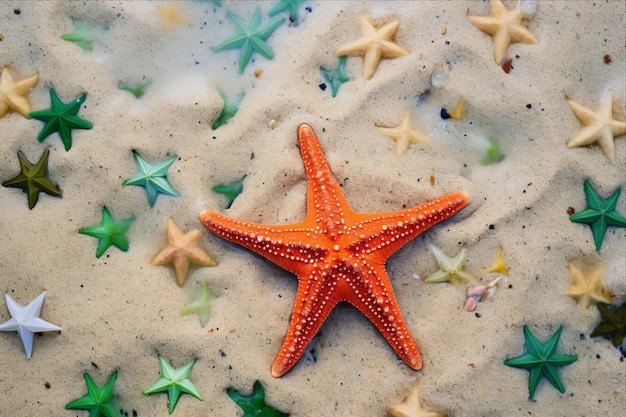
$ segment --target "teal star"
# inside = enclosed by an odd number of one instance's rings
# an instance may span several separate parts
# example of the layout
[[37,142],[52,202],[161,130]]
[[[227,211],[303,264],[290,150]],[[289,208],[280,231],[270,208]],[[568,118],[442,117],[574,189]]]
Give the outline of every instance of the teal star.
[[113,389],[117,376],[117,370],[110,377],[104,387],[101,388],[96,385],[88,373],[84,374],[88,391],[88,394],[67,404],[65,410],[76,409],[89,410],[89,417],[98,417],[102,416],[109,417],[122,417],[122,414],[110,403],[114,396]]
[[584,188],[588,207],[581,212],[570,216],[570,220],[573,222],[589,224],[591,228],[594,239],[596,249],[599,253],[607,227],[608,226],[620,227],[622,228],[626,227],[626,218],[618,214],[615,209],[621,190],[618,188],[607,200],[602,200],[590,184],[587,179],[584,184]]
[[154,206],[159,193],[176,197],[180,196],[179,192],[169,183],[166,177],[169,168],[178,158],[176,155],[168,160],[152,165],[142,158],[137,152],[133,150],[133,154],[137,164],[139,172],[122,183],[123,186],[140,186],[145,188],[147,195],[150,207]]
[[203,399],[200,393],[193,383],[189,378],[192,368],[195,363],[196,358],[181,368],[175,369],[159,354],[158,357],[160,364],[162,377],[154,384],[143,393],[146,395],[166,391],[168,392],[169,414],[172,414],[181,394],[186,393],[190,394],[202,401]]
[[86,100],[86,94],[66,104],[61,101],[56,94],[54,88],[50,88],[51,108],[48,110],[33,111],[29,113],[29,117],[43,121],[46,123],[37,138],[39,142],[43,142],[48,136],[57,131],[64,145],[66,151],[69,151],[72,145],[71,129],[85,129],[89,130],[93,127],[91,123],[79,118],[77,115],[81,105]]
[[239,109],[242,100],[244,96],[244,92],[240,92],[235,98],[231,99],[227,97],[223,91],[219,90],[219,93],[224,103],[223,108],[218,118],[213,123],[211,127],[213,131],[215,130],[224,124],[236,114]]
[[99,40],[102,33],[109,29],[106,27],[102,28],[98,28],[92,25],[88,25],[79,20],[72,18],[72,22],[75,28],[73,32],[61,35],[61,39],[76,43],[80,48],[86,51],[91,51],[93,47],[93,42]]
[[239,407],[243,409],[244,413],[242,417],[287,417],[290,415],[276,410],[265,403],[265,395],[263,387],[258,380],[254,382],[253,391],[250,396],[244,396],[234,389],[229,387],[227,390],[227,394]]
[[212,188],[213,191],[217,193],[224,194],[228,198],[228,202],[226,208],[230,208],[232,204],[236,198],[243,190],[243,181],[247,175],[245,175],[238,180],[225,184],[220,184]]
[[338,91],[340,86],[344,83],[350,81],[350,77],[345,73],[345,67],[347,59],[346,55],[339,57],[339,63],[337,67],[332,69],[327,69],[323,67],[320,67],[320,71],[321,75],[326,82],[330,85],[332,93],[332,97],[336,97]]
[[105,251],[112,245],[116,246],[121,250],[125,252],[129,249],[129,242],[125,235],[126,232],[135,219],[134,217],[129,218],[118,222],[114,221],[109,211],[106,207],[103,207],[102,214],[102,220],[100,225],[83,228],[79,229],[79,233],[91,236],[100,240],[96,251],[96,257],[100,258]]
[[556,368],[571,364],[578,359],[577,355],[567,355],[555,353],[557,345],[559,341],[562,330],[562,325],[546,343],[540,343],[530,331],[526,325],[524,325],[524,332],[525,344],[527,352],[520,356],[505,360],[504,364],[511,367],[527,369],[530,373],[529,378],[529,399],[532,400],[539,381],[545,376],[550,383],[562,393],[564,393],[565,389],[558,375]]
[[131,83],[121,83],[123,82],[118,83],[118,89],[128,92],[132,94],[138,99],[145,94],[145,89],[151,84],[151,80],[148,79],[143,82],[138,82],[133,84]]
[[210,317],[212,303],[215,299],[215,296],[209,291],[208,284],[205,280],[200,282],[198,293],[194,300],[181,311],[181,315],[184,316],[190,314],[197,314],[202,328],[206,325]]
[[218,52],[231,49],[241,48],[239,66],[239,73],[242,74],[246,67],[254,50],[268,59],[273,59],[273,53],[265,41],[278,27],[284,23],[285,19],[283,18],[278,19],[261,26],[261,10],[257,8],[252,17],[250,23],[246,24],[243,20],[229,11],[226,12],[226,17],[236,26],[237,32],[233,37],[217,46],[212,48],[214,52]]
[[590,336],[593,338],[601,336],[612,341],[613,346],[617,347],[621,345],[626,335],[626,302],[611,310],[606,304],[598,303],[597,307],[601,315],[601,321],[594,329]]
[[3,183],[3,186],[8,187],[21,188],[27,194],[29,207],[31,209],[35,206],[38,200],[39,193],[42,192],[57,197],[61,197],[61,192],[58,187],[51,182],[47,175],[48,170],[47,166],[48,162],[49,151],[47,148],[37,163],[33,166],[19,150],[17,154],[19,161],[21,172],[18,176]]
[[298,20],[298,13],[299,5],[303,3],[306,0],[280,0],[268,11],[267,16],[271,17],[284,11],[289,11],[291,18],[294,22]]

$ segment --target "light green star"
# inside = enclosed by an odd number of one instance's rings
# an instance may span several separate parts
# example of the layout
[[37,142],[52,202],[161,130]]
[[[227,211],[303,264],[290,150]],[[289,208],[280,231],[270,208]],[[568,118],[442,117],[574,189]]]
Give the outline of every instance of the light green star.
[[142,82],[132,83],[121,83],[123,82],[118,83],[118,89],[128,92],[132,94],[138,99],[145,94],[145,89],[153,82],[149,79]]
[[129,242],[125,235],[126,232],[135,219],[134,217],[129,218],[118,222],[114,221],[109,211],[106,207],[103,207],[102,214],[102,220],[100,225],[83,228],[79,229],[79,233],[91,236],[100,240],[96,251],[96,257],[99,258],[112,244],[121,250],[125,252],[129,249]]
[[455,257],[450,258],[446,255],[438,248],[431,244],[430,248],[434,255],[439,266],[439,269],[424,280],[426,283],[438,283],[445,282],[460,283],[469,281],[473,279],[473,275],[463,270],[465,261],[467,254],[467,249],[463,248]]
[[228,198],[228,202],[226,208],[230,208],[232,204],[237,197],[243,190],[243,181],[247,175],[245,175],[238,180],[225,184],[220,184],[212,188],[213,191],[220,194],[224,194]]
[[288,417],[290,414],[283,413],[271,407],[265,403],[265,394],[264,389],[258,380],[254,382],[252,394],[248,396],[244,395],[232,388],[227,388],[227,394],[244,412],[243,417]]
[[122,414],[110,403],[114,396],[113,391],[114,386],[117,376],[117,370],[111,376],[105,385],[101,388],[94,382],[88,373],[84,374],[88,391],[88,394],[67,404],[65,410],[76,409],[89,410],[89,417],[98,417],[102,416],[109,417],[122,417]]
[[61,197],[61,192],[57,186],[53,184],[47,176],[47,168],[49,153],[49,149],[46,149],[38,162],[34,165],[29,162],[22,153],[18,151],[18,156],[21,172],[18,176],[1,184],[6,187],[21,188],[27,194],[29,207],[31,210],[35,206],[38,200],[39,193],[42,192],[57,197]]
[[196,358],[181,368],[175,369],[159,354],[158,357],[160,364],[162,377],[154,384],[143,393],[146,395],[166,391],[168,392],[169,414],[172,414],[181,394],[186,393],[190,394],[202,401],[203,399],[200,393],[193,383],[189,378],[192,368],[195,363]]
[[212,303],[216,298],[209,290],[207,281],[205,280],[200,282],[200,286],[197,294],[194,300],[190,303],[181,311],[181,315],[184,316],[190,314],[197,314],[202,328],[206,325],[210,317]]
[[178,158],[176,155],[168,160],[152,165],[145,160],[134,150],[133,153],[139,172],[129,179],[123,182],[122,186],[140,186],[145,188],[147,195],[150,207],[154,206],[159,193],[176,197],[180,195],[178,191],[169,183],[166,177],[169,168]]
[[215,130],[224,124],[236,114],[239,109],[242,100],[244,96],[244,92],[240,92],[235,98],[231,99],[228,97],[226,95],[223,91],[219,90],[219,93],[224,103],[223,108],[218,118],[212,124],[211,129]]
[[99,40],[103,32],[107,31],[109,27],[99,28],[85,23],[77,19],[72,18],[72,22],[74,26],[74,30],[73,32],[61,35],[61,39],[76,43],[80,48],[86,51],[91,51],[93,47],[93,42]]
[[293,21],[298,21],[298,11],[300,4],[304,3],[305,0],[280,0],[268,11],[267,16],[271,17],[280,13],[284,11],[288,11]]

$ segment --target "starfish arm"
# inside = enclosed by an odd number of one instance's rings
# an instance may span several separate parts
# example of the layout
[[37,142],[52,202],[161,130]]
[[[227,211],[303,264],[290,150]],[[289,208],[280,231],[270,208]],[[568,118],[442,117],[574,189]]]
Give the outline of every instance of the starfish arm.
[[89,122],[78,117],[79,116],[71,115],[67,115],[64,117],[64,121],[67,126],[72,129],[83,129],[87,130],[92,129],[93,125]]
[[588,223],[590,224],[595,222],[602,217],[602,213],[595,209],[588,208],[584,210],[569,217],[570,221],[578,223]]
[[[55,132],[59,130],[60,126],[59,119],[55,116],[51,118],[51,121],[46,123],[36,138],[39,142],[43,142],[46,138]],[[34,113],[36,112],[30,112],[30,117],[35,119],[44,120],[43,118],[37,117]]]
[[405,56],[409,54],[409,51],[389,41],[381,41],[381,51],[382,51],[381,55],[386,58],[395,58]]
[[285,22],[285,18],[280,18],[273,21],[267,23],[259,28],[254,32],[254,36],[260,38],[264,40],[268,38],[273,32]]
[[501,27],[493,36],[494,60],[498,66],[504,58],[507,49],[511,42],[511,36],[509,31],[505,27]]
[[484,33],[490,36],[495,35],[500,25],[496,20],[489,16],[478,16],[468,15],[467,18],[472,24]]
[[609,214],[609,212],[614,212],[618,200],[621,192],[621,188],[618,188],[609,198],[604,201],[602,205],[603,205],[604,209],[607,213],[605,214]]
[[614,135],[611,130],[609,126],[606,126],[602,128],[600,136],[598,143],[605,155],[611,162],[615,162],[615,148]]
[[89,395],[85,395],[85,396],[78,399],[72,401],[65,406],[66,410],[73,409],[89,409],[97,405],[94,401]]
[[529,396],[529,400],[533,400],[535,392],[539,382],[544,375],[544,364],[540,365],[537,365],[529,370],[529,379],[528,384]]
[[50,323],[38,317],[33,317],[22,323],[23,327],[34,333],[40,332],[55,331],[61,331],[62,329],[61,327]]
[[380,61],[382,52],[379,44],[372,44],[367,50],[364,54],[363,59],[364,77],[369,80],[373,75]]
[[355,55],[361,54],[368,50],[372,43],[371,39],[358,39],[358,40],[345,44],[337,48],[334,52],[336,56]]
[[201,394],[197,388],[193,383],[192,381],[188,379],[183,379],[185,380],[179,381],[178,385],[180,388],[180,390],[184,392],[192,395],[202,401],[203,399],[202,395]]
[[151,182],[155,188],[158,194],[159,193],[171,196],[175,196],[176,197],[181,195],[169,182],[165,177],[155,177],[151,178]]
[[144,391],[144,395],[147,395],[160,392],[167,390],[172,383],[171,380],[161,377],[161,378],[154,383],[154,384]]
[[538,366],[543,362],[538,357],[530,353],[526,353],[522,355],[514,358],[506,359],[504,362],[505,365],[512,367],[526,369],[530,370]]
[[568,365],[577,361],[579,356],[575,355],[558,354],[554,353],[545,361],[554,367],[558,367]]
[[520,25],[516,26],[510,27],[510,37],[512,42],[515,43],[538,44],[539,42],[537,38],[526,28]]
[[239,62],[239,74],[242,74],[247,66],[252,55],[253,49],[249,36],[242,44],[240,53]]
[[540,344],[533,335],[533,349],[537,352],[542,352],[546,357],[550,357],[554,355],[562,332],[563,327],[561,326],[546,343]]
[[586,126],[580,129],[574,137],[569,140],[566,146],[569,148],[585,146],[593,143],[597,141],[598,136],[601,130],[601,127],[596,125],[589,125],[591,126]]
[[248,40],[248,35],[241,33],[243,34],[238,34],[216,46],[211,48],[215,52],[219,52],[225,50],[235,49],[239,47]]
[[626,218],[613,211],[611,212],[605,213],[606,221],[607,221],[607,225],[617,227],[626,228]]
[[584,125],[588,125],[593,124],[597,121],[597,117],[595,112],[583,106],[571,99],[565,98],[567,103],[574,115],[578,120],[578,121]]
[[250,41],[251,48],[258,52],[262,54],[265,58],[269,59],[273,59],[273,53],[272,51],[265,42],[261,39],[255,38],[251,38]]
[[145,172],[149,172],[150,176],[157,177],[163,177],[167,175],[167,172],[171,166],[178,159],[177,155],[167,160],[156,164],[150,167],[150,169]]

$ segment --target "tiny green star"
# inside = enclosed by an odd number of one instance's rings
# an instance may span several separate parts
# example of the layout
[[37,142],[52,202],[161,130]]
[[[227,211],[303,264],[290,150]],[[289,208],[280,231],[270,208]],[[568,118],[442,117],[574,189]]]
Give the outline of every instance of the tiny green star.
[[224,103],[223,108],[218,118],[212,124],[211,129],[215,130],[224,124],[236,114],[239,109],[242,100],[244,96],[244,92],[239,93],[235,98],[231,99],[227,97],[223,91],[219,90],[219,93]]
[[527,369],[530,373],[528,386],[529,392],[529,399],[532,400],[539,381],[545,376],[550,383],[562,393],[564,393],[565,389],[558,375],[556,368],[571,364],[579,358],[575,355],[555,354],[562,330],[562,325],[546,343],[540,343],[530,331],[526,325],[524,325],[524,332],[525,344],[527,352],[520,356],[505,360],[504,364],[511,367]]
[[169,414],[172,414],[181,394],[186,393],[190,394],[202,401],[203,399],[201,394],[189,378],[192,368],[195,363],[196,358],[181,368],[175,369],[159,354],[158,357],[160,364],[162,377],[154,384],[143,393],[146,395],[166,391],[168,392]]
[[615,209],[621,190],[619,187],[607,200],[602,200],[590,184],[587,179],[584,184],[584,188],[588,207],[581,212],[570,216],[570,220],[573,222],[589,224],[591,228],[594,239],[596,250],[599,252],[602,245],[607,227],[610,226],[626,228],[626,218],[618,214]]
[[43,121],[46,123],[37,138],[39,142],[43,142],[48,136],[57,131],[64,145],[66,151],[69,151],[72,145],[71,129],[92,129],[92,123],[79,118],[77,115],[81,105],[86,100],[86,94],[66,104],[61,101],[56,94],[54,88],[50,88],[51,108],[48,110],[43,110],[33,111],[29,113],[29,117]]
[[500,151],[499,142],[497,138],[492,138],[488,139],[489,146],[484,150],[483,156],[480,161],[482,165],[487,165],[499,162],[504,159],[504,154]]
[[121,250],[125,252],[129,249],[129,242],[125,235],[126,232],[135,219],[134,217],[129,218],[118,222],[114,221],[109,211],[106,207],[103,207],[102,214],[102,220],[100,225],[83,228],[79,229],[79,233],[91,236],[100,240],[96,251],[96,257],[100,258],[105,251],[112,245],[116,246]]
[[131,83],[121,83],[123,82],[118,83],[118,89],[128,92],[132,94],[138,99],[145,94],[145,89],[151,84],[151,80],[148,79],[143,82]]
[[6,187],[22,188],[27,195],[30,210],[35,206],[38,200],[39,193],[42,192],[57,197],[61,197],[61,192],[57,186],[53,184],[47,176],[48,169],[47,168],[49,151],[47,148],[37,163],[33,166],[25,157],[21,152],[17,154],[20,166],[21,172],[18,176],[1,184]]
[[344,83],[350,81],[350,77],[345,73],[345,67],[347,59],[346,55],[339,57],[339,63],[337,67],[332,69],[327,69],[323,67],[320,67],[320,72],[324,80],[330,85],[332,93],[332,97],[336,97],[340,86]]
[[75,28],[73,32],[61,35],[61,39],[76,43],[80,48],[86,51],[91,51],[93,47],[93,42],[98,40],[101,34],[109,28],[106,27],[102,28],[98,28],[92,25],[88,25],[82,21],[72,18],[72,22]]
[[88,410],[90,413],[90,417],[98,417],[102,416],[109,417],[123,417],[115,407],[110,403],[114,396],[113,389],[117,376],[117,370],[110,377],[104,387],[101,388],[96,385],[88,373],[84,374],[88,391],[88,394],[67,404],[64,409],[77,409]]
[[133,153],[139,172],[132,177],[123,182],[122,186],[140,186],[145,188],[147,195],[150,207],[154,206],[159,193],[176,197],[180,195],[178,191],[169,183],[166,177],[169,167],[178,159],[177,155],[168,160],[152,165],[145,160],[134,150]]
[[228,198],[228,202],[226,208],[230,208],[232,204],[237,197],[243,190],[243,181],[247,175],[245,175],[238,180],[225,184],[220,184],[212,188],[213,191],[217,193],[224,194]]
[[284,23],[285,19],[281,18],[265,24],[261,26],[261,10],[257,8],[248,24],[230,11],[226,11],[226,16],[236,27],[237,32],[233,37],[217,46],[212,48],[214,52],[218,52],[231,49],[241,48],[239,66],[239,73],[242,74],[246,67],[250,59],[253,52],[258,52],[269,60],[273,59],[273,53],[265,41],[278,27]]
[[626,302],[612,310],[606,304],[598,303],[597,307],[601,315],[601,321],[594,329],[590,336],[593,338],[601,336],[612,341],[613,346],[617,347],[622,344],[623,341],[626,336]]
[[276,410],[265,403],[265,395],[263,387],[258,380],[254,382],[252,395],[248,396],[244,396],[239,392],[232,388],[227,388],[227,394],[239,407],[243,409],[244,413],[242,417],[287,417],[290,415]]
[[190,303],[181,311],[181,315],[184,316],[190,314],[197,314],[202,328],[206,325],[209,319],[213,300],[215,300],[215,296],[209,290],[206,280],[200,282],[200,286],[197,295],[194,300]]
[[284,11],[288,11],[293,21],[298,21],[298,11],[300,4],[304,3],[305,0],[280,0],[268,11],[267,16],[271,17],[280,13]]
[[427,277],[424,281],[428,283],[438,283],[447,282],[460,283],[472,280],[473,279],[473,275],[463,270],[464,264],[467,254],[467,249],[463,248],[455,257],[451,258],[446,255],[438,248],[431,244],[430,248],[434,255],[439,266],[439,269],[434,273]]

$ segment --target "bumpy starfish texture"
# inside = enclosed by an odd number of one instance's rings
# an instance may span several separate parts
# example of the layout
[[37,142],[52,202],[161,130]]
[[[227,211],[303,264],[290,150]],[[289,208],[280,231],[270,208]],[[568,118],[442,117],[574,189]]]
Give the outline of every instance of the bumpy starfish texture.
[[72,145],[72,138],[71,129],[84,129],[88,130],[93,127],[91,123],[82,119],[77,116],[80,107],[86,98],[86,94],[66,104],[61,101],[56,94],[55,89],[50,89],[51,107],[49,110],[43,110],[33,111],[29,113],[29,117],[43,121],[45,125],[37,137],[38,141],[41,142],[54,132],[58,132],[66,151],[69,151]]
[[133,155],[135,159],[139,172],[122,183],[123,186],[139,186],[144,188],[147,194],[149,205],[153,208],[159,194],[162,194],[176,197],[180,196],[179,192],[170,184],[166,177],[168,169],[179,158],[175,156],[165,161],[153,165],[149,163],[144,159],[137,152],[133,150]]
[[246,67],[250,59],[253,52],[258,52],[269,60],[273,59],[273,52],[265,42],[270,35],[280,26],[284,23],[285,19],[281,18],[261,25],[261,13],[257,7],[249,23],[246,24],[243,20],[228,10],[226,16],[236,27],[237,32],[233,37],[217,46],[212,48],[214,52],[218,52],[231,49],[241,48],[239,63],[239,73],[242,74]]
[[202,328],[207,324],[210,317],[211,308],[213,302],[216,297],[209,290],[207,281],[204,280],[200,282],[200,286],[197,294],[193,301],[188,304],[181,312],[182,317],[189,314],[197,314]]
[[146,395],[167,391],[168,395],[168,401],[169,405],[168,412],[172,414],[179,399],[182,393],[190,394],[202,401],[203,397],[197,388],[189,378],[189,376],[196,361],[195,359],[180,368],[176,369],[172,366],[160,355],[158,355],[162,377],[158,380],[149,388],[143,393]]
[[597,337],[601,336],[612,341],[613,346],[617,347],[621,345],[626,335],[626,302],[619,306],[611,308],[604,304],[598,303],[597,307],[601,315],[601,321],[594,329],[590,336],[593,337]]
[[347,61],[347,56],[343,56],[339,57],[339,62],[337,67],[329,69],[320,66],[320,71],[321,75],[325,82],[330,85],[333,97],[337,97],[336,96],[341,85],[346,82],[350,81],[350,77],[346,74],[345,70],[345,66]]
[[424,281],[428,283],[440,283],[444,282],[461,283],[474,279],[473,275],[463,270],[467,254],[467,249],[463,248],[455,257],[451,258],[444,254],[440,249],[431,244],[430,248],[437,261],[439,268],[436,272],[427,277]]
[[493,38],[494,50],[494,62],[499,65],[502,61],[508,47],[512,43],[538,44],[538,40],[531,32],[522,25],[522,19],[524,16],[524,11],[519,6],[512,10],[508,11],[501,0],[491,0],[490,5],[491,11],[490,16],[467,16],[469,21],[480,30]]
[[339,47],[335,51],[335,56],[350,55],[363,55],[363,65],[365,78],[370,79],[373,75],[379,63],[381,58],[395,58],[407,55],[409,51],[397,45],[391,40],[399,28],[400,22],[399,20],[392,21],[377,30],[367,19],[362,13],[359,17],[358,25],[360,32],[360,38]]
[[264,388],[258,380],[254,382],[252,395],[247,396],[242,394],[233,388],[227,388],[227,394],[244,412],[243,417],[288,417],[289,415],[273,408],[265,403],[265,395]]
[[412,389],[408,396],[399,404],[387,407],[387,412],[393,417],[446,417],[445,414],[435,411],[431,411],[423,409],[420,402],[419,386],[419,382],[417,379]]
[[89,410],[89,417],[98,417],[102,416],[109,417],[124,417],[111,402],[114,398],[114,385],[117,378],[117,370],[109,378],[104,386],[101,388],[95,383],[88,373],[83,374],[85,379],[88,391],[86,395],[69,403],[64,407],[68,410],[73,409]]
[[226,209],[230,208],[235,199],[239,196],[243,190],[243,181],[247,175],[245,175],[238,180],[225,184],[220,184],[211,188],[214,192],[225,195],[228,199]]
[[609,198],[602,200],[590,184],[587,179],[584,184],[584,188],[588,207],[583,211],[570,216],[570,220],[573,222],[588,224],[591,228],[596,249],[599,253],[608,226],[626,228],[626,218],[618,214],[615,209],[621,190],[619,187]]
[[20,174],[12,179],[5,181],[2,185],[6,187],[21,188],[27,194],[29,207],[30,209],[34,208],[38,200],[39,193],[43,192],[49,195],[57,197],[61,197],[61,192],[57,186],[52,183],[48,177],[48,168],[47,168],[49,153],[47,148],[38,162],[34,165],[29,162],[21,152],[17,154],[21,170]]
[[509,269],[502,255],[502,248],[499,246],[496,250],[495,256],[496,258],[496,262],[489,268],[488,272],[497,272],[506,276],[510,275],[509,274]]
[[179,286],[183,286],[187,279],[190,262],[191,263],[204,266],[216,266],[218,262],[199,246],[202,235],[199,230],[194,230],[184,233],[180,229],[171,219],[167,219],[167,230],[168,246],[163,249],[152,259],[151,264],[157,266],[173,264],[176,272],[176,281]]
[[38,83],[39,75],[35,74],[29,77],[16,81],[9,71],[9,67],[5,66],[2,70],[0,77],[0,119],[11,110],[19,113],[26,117],[31,110],[30,104],[26,98],[26,94]]
[[318,140],[310,126],[302,124],[298,132],[301,153],[307,178],[307,213],[305,219],[299,223],[283,225],[266,225],[237,220],[211,211],[200,212],[200,219],[207,228],[221,237],[243,246],[296,275],[299,281],[297,294],[287,335],[272,367],[272,376],[281,377],[296,364],[307,346],[336,305],[343,300],[352,304],[374,324],[398,355],[412,368],[418,370],[422,365],[421,355],[402,316],[385,268],[387,259],[408,242],[432,226],[452,216],[468,204],[470,198],[466,192],[452,193],[422,205],[396,212],[358,214],[354,212],[347,201],[338,182],[331,172]]
[[410,145],[425,142],[432,142],[432,139],[427,135],[412,129],[412,126],[410,114],[410,109],[405,109],[402,120],[398,126],[394,127],[387,127],[375,126],[376,130],[385,135],[396,142],[395,153],[398,156],[404,153]]
[[222,110],[220,114],[216,120],[212,124],[211,129],[215,130],[224,124],[233,117],[234,117],[239,109],[241,103],[244,96],[244,92],[240,92],[235,98],[231,98],[227,97],[225,93],[220,90],[219,93],[224,103]]
[[86,51],[92,51],[93,47],[93,42],[99,40],[104,32],[109,29],[106,27],[102,28],[91,25],[77,19],[72,18],[72,22],[74,26],[74,32],[61,35],[61,39],[75,43],[82,49]]
[[187,22],[182,16],[177,8],[174,4],[171,3],[166,6],[156,6],[155,8],[157,12],[162,18],[163,27],[168,30],[173,28],[174,24],[183,24]]
[[567,144],[568,148],[584,146],[597,142],[603,151],[605,155],[611,162],[615,162],[615,148],[614,137],[626,135],[626,123],[613,118],[612,104],[613,106],[612,94],[609,93],[605,102],[600,108],[595,111],[586,108],[570,99],[565,99],[575,116],[583,126],[578,132]]
[[295,22],[299,20],[298,12],[299,6],[306,1],[304,0],[279,0],[268,12],[266,16],[271,17],[285,11],[288,11],[292,20]]
[[44,290],[38,297],[26,306],[21,305],[7,294],[5,296],[8,310],[12,318],[4,323],[0,324],[0,331],[12,332],[16,331],[20,337],[27,357],[29,360],[32,356],[34,333],[56,331],[62,331],[61,327],[50,323],[40,318],[39,317],[46,293]]
[[562,330],[562,325],[547,342],[543,343],[539,342],[525,324],[524,331],[526,353],[520,356],[503,361],[505,365],[517,368],[527,369],[530,373],[528,386],[529,392],[529,399],[532,401],[539,381],[544,377],[556,388],[563,394],[565,389],[557,373],[557,368],[573,363],[578,359],[577,355],[571,355],[557,354],[556,350]]
[[613,293],[604,288],[601,282],[602,272],[602,268],[597,268],[593,271],[587,274],[572,262],[568,262],[568,268],[572,275],[572,282],[565,294],[577,301],[583,308],[588,309],[590,305],[600,302],[602,303],[611,304],[613,299]]
[[96,257],[100,258],[108,248],[112,245],[117,247],[124,252],[128,251],[129,243],[125,235],[126,232],[135,219],[134,217],[129,218],[118,222],[114,221],[112,216],[107,208],[103,206],[102,215],[102,220],[100,225],[83,228],[79,229],[79,233],[91,236],[100,240],[96,251]]

